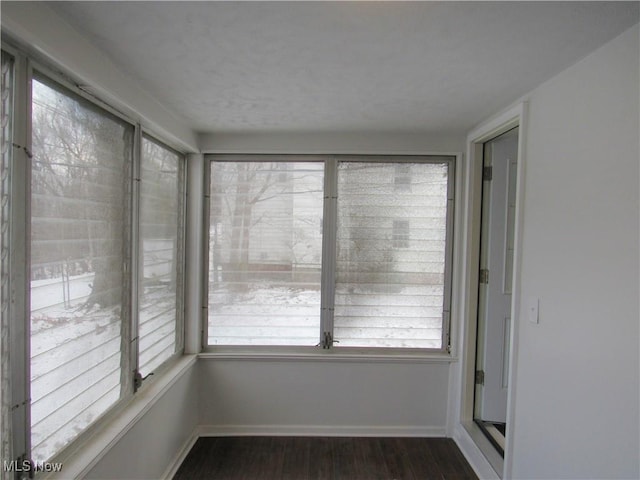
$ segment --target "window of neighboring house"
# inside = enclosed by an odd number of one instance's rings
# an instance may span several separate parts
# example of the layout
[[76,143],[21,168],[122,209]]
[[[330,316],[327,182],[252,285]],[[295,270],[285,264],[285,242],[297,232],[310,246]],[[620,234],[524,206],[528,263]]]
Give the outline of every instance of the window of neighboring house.
[[396,248],[409,248],[410,231],[410,227],[409,220],[393,220],[393,227],[392,231],[393,247]]
[[[208,345],[280,345],[344,347],[444,349],[448,346],[448,325],[453,203],[453,157],[403,157],[396,162],[394,157],[324,157],[324,182],[322,164],[304,162],[274,163],[264,156],[251,163],[242,156],[211,156],[208,334]],[[286,188],[272,179],[273,173],[282,169],[285,164],[291,181]],[[397,196],[399,171],[409,178],[410,188]],[[269,241],[269,262],[259,254]],[[314,273],[304,281],[295,272]],[[322,231],[316,228],[324,219]]]
[[411,191],[412,186],[411,165],[406,163],[396,163],[394,167],[394,187],[396,191]]
[[128,187],[133,149],[134,127],[45,78],[37,75],[32,82],[32,136],[30,282],[31,302],[31,432],[32,458],[40,462],[50,458],[123,397],[122,366],[125,353],[123,332],[128,321],[128,291],[127,266],[130,260],[127,239],[131,195]]
[[145,135],[142,140],[142,148],[140,172],[140,195],[139,220],[140,258],[138,298],[138,370],[141,376],[146,376],[181,349],[181,338],[183,285],[183,214],[184,204],[183,175],[184,157]]

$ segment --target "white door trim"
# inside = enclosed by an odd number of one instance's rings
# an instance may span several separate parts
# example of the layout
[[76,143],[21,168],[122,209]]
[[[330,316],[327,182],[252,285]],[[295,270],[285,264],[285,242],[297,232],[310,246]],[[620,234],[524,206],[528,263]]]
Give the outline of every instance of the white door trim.
[[[507,408],[507,430],[504,462],[496,462],[492,452],[484,453],[488,464],[503,478],[511,478],[514,430],[516,400],[515,396],[520,304],[520,280],[523,219],[522,215],[523,209],[526,163],[525,153],[527,104],[523,101],[477,126],[467,135],[467,153],[464,165],[464,195],[462,199],[460,229],[462,233],[460,248],[455,259],[459,265],[458,272],[457,290],[453,299],[459,312],[460,334],[457,340],[461,361],[451,370],[450,397],[454,403],[450,404],[449,419],[449,432],[452,436],[461,426],[466,429],[473,423],[473,386],[475,370],[475,350],[477,307],[478,266],[480,222],[482,156],[482,143],[519,125],[517,190],[514,241],[514,256],[511,311],[512,316],[509,382],[509,390]],[[484,445],[476,445],[482,451]]]

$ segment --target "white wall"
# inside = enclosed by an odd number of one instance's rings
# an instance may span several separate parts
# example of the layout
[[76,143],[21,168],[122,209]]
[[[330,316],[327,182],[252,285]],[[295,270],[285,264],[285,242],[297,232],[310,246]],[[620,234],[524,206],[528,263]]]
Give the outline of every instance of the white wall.
[[[529,96],[529,114],[525,148],[526,160],[522,272],[522,301],[515,404],[513,478],[640,478],[639,413],[639,160],[639,30],[637,25],[540,87]],[[529,323],[525,312],[529,297],[540,297],[540,324]]]
[[342,154],[375,154],[456,153],[464,150],[464,134],[446,134],[442,135],[425,133],[377,132],[362,133],[354,132],[291,132],[287,133],[273,132],[247,132],[239,133],[222,132],[210,134],[199,134],[199,146],[204,153],[245,153]]
[[[201,358],[200,419],[204,434],[225,433],[311,434],[328,435],[446,435],[450,363],[439,361],[434,362],[345,360],[330,357],[322,359],[228,359],[217,357]],[[388,154],[455,153],[464,150],[464,136],[385,132],[372,134],[342,132],[238,133],[200,134],[199,142],[201,150],[206,153]]]
[[204,433],[259,433],[305,435],[397,435],[444,436],[446,432],[449,363],[407,363],[383,361],[316,359],[295,359],[287,360],[200,358],[200,369],[199,414]]
[[186,445],[187,446],[198,424],[197,394],[198,372],[197,364],[193,363],[183,374],[144,415],[101,459],[84,478],[89,479],[161,479]]

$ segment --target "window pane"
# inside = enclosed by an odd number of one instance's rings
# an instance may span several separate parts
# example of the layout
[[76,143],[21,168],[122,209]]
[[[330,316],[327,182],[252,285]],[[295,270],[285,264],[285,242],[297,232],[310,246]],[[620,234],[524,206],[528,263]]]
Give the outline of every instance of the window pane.
[[175,153],[143,137],[141,165],[140,202],[140,224],[141,260],[139,299],[139,371],[144,377],[176,352],[177,315],[181,278],[180,254],[182,197],[180,164],[182,159]]
[[211,191],[209,249],[209,322],[208,341],[210,345],[315,345],[319,342],[320,319],[320,289],[322,234],[321,230],[323,207],[323,164],[307,162],[215,162],[211,164]]
[[60,450],[121,397],[122,336],[123,318],[127,309],[123,299],[126,294],[126,279],[124,269],[126,254],[129,166],[134,129],[95,107],[43,81],[34,80],[32,94],[33,148],[31,210],[31,421],[32,455],[35,460],[44,461]]
[[[419,163],[403,164],[402,169],[393,163],[375,163],[343,162],[338,165],[338,206],[336,284],[334,322],[334,338],[340,342],[338,346],[410,348],[442,348],[442,340],[447,202],[447,163]],[[398,182],[398,173],[402,173],[402,182]]]

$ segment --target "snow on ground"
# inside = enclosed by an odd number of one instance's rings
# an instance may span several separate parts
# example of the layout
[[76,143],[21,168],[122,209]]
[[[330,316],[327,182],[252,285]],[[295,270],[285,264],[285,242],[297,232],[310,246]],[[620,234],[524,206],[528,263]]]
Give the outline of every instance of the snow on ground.
[[[120,308],[86,308],[84,304],[91,291],[94,273],[70,277],[66,291],[70,294],[65,305],[61,278],[32,281],[31,352],[32,424],[33,457],[40,462],[48,459],[103,413],[120,398],[121,327]],[[210,290],[209,343],[213,345],[317,345],[320,337],[320,290],[258,284],[246,291]],[[437,309],[437,300],[442,293],[408,287],[404,292],[411,306],[399,306],[397,293],[342,292],[349,300],[349,308],[353,307],[352,302],[362,303],[358,314],[343,321],[341,329],[336,326],[336,337],[342,336],[342,346],[359,343],[358,337],[377,335],[369,346],[390,347],[439,347],[441,318],[427,319],[427,328],[415,328],[410,320],[401,316],[403,309],[413,309],[424,318],[424,313]],[[162,285],[145,289],[140,321],[141,364],[149,371],[175,350],[175,328],[172,321],[175,310],[175,294]],[[405,329],[398,327],[407,321]],[[400,329],[400,338],[395,338]]]
[[[227,289],[210,290],[209,305],[208,341],[210,345],[269,345],[314,346],[320,341],[320,291],[262,284],[256,284],[254,288],[244,291],[231,291]],[[405,286],[398,292],[389,293],[369,291],[365,288],[345,289],[336,293],[334,338],[340,342],[339,346],[355,346],[397,348],[439,348],[441,344],[442,304],[442,289],[413,286]]]
[[[91,292],[94,274],[85,274],[70,278],[64,286],[70,295],[65,306],[62,278],[33,281],[31,285],[31,357],[32,439],[34,460],[45,461],[62,448],[118,400],[121,396],[121,322],[120,307],[101,308],[97,306],[87,308],[84,303]],[[167,337],[167,316],[175,318],[175,294],[157,287],[145,293],[143,318],[147,332],[162,331]]]

